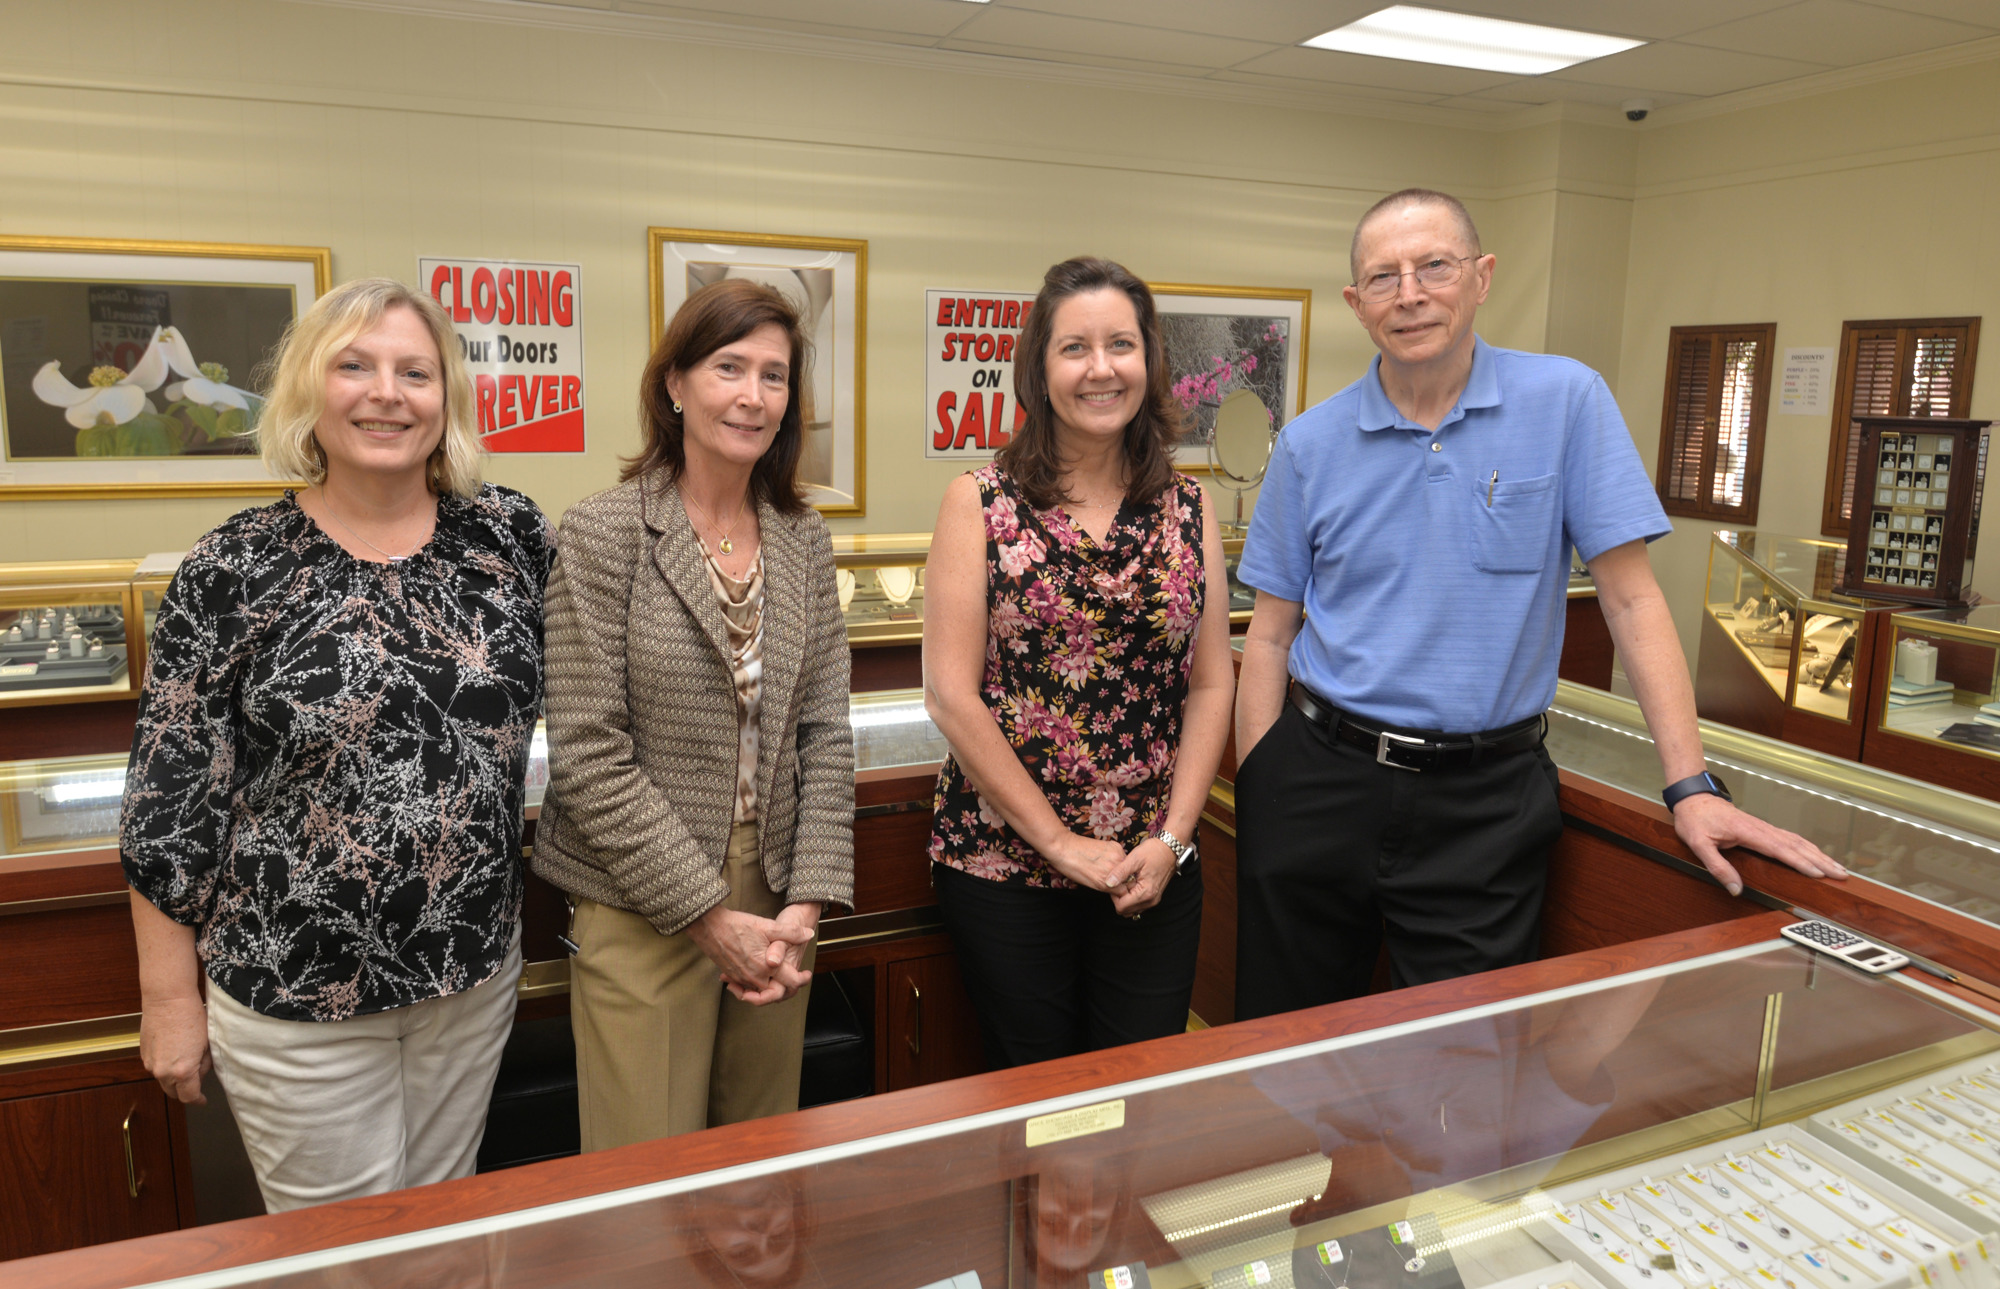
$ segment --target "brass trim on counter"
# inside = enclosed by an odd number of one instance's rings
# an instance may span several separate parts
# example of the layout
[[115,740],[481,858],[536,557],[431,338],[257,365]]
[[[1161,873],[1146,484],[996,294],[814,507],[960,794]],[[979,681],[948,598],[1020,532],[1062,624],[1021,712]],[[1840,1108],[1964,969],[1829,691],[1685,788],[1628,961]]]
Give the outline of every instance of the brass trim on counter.
[[885,941],[938,933],[944,930],[940,911],[935,904],[827,919],[821,924],[819,947],[821,952],[839,948],[848,948]]
[[570,965],[567,957],[524,963],[517,985],[517,998],[524,1000],[545,997],[565,995],[570,991]]
[[[1823,754],[1704,719],[1698,723],[1704,746],[1711,755],[1732,756],[1775,774],[1786,775],[1848,798],[1985,838],[2000,838],[2000,805],[1872,766],[1834,760]],[[1636,702],[1602,691],[1560,680],[1554,709],[1625,727],[1652,742]]]
[[129,904],[130,895],[128,890],[112,891],[0,903],[0,917],[13,915],[42,914],[78,908]]
[[78,1057],[116,1054],[138,1049],[140,1013],[121,1015],[0,1031],[0,1068],[73,1059]]

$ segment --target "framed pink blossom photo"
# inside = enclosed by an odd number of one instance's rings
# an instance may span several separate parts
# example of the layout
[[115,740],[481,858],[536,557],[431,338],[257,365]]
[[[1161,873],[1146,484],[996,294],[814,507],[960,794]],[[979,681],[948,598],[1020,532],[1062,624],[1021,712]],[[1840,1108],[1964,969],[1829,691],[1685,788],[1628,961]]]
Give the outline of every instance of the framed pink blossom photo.
[[1215,468],[1209,450],[1220,405],[1236,391],[1248,391],[1263,405],[1272,435],[1306,407],[1305,373],[1312,292],[1305,289],[1270,288],[1149,283],[1156,301],[1174,398],[1185,417],[1185,432],[1175,454],[1178,466],[1188,472],[1209,472]]

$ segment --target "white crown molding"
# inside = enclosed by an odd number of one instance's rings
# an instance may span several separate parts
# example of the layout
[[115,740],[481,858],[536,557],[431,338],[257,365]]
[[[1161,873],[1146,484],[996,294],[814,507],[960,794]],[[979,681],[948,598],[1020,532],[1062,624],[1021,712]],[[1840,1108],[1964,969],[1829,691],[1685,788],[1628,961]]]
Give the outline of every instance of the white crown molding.
[[288,0],[297,3],[689,43],[946,72],[1117,89],[1381,119],[1491,133],[1513,130],[1522,119],[1567,105],[1551,104],[1495,113],[1373,99],[1362,91],[1308,90],[936,48],[682,18],[587,9],[533,0]]
[[1653,110],[1650,119],[1636,128],[1652,131],[1677,124],[1806,98],[1981,62],[2000,60],[2000,35],[1936,49],[1917,52],[1705,98],[1690,100]]

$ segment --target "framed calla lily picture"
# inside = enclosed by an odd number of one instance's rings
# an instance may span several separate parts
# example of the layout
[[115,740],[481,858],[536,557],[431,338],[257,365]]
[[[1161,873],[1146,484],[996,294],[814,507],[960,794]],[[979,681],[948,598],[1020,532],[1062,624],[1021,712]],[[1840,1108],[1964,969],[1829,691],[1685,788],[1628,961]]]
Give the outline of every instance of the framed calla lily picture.
[[288,486],[263,469],[254,434],[264,402],[257,392],[258,373],[289,324],[330,285],[330,253],[326,248],[0,236],[0,498],[78,499],[269,494]]

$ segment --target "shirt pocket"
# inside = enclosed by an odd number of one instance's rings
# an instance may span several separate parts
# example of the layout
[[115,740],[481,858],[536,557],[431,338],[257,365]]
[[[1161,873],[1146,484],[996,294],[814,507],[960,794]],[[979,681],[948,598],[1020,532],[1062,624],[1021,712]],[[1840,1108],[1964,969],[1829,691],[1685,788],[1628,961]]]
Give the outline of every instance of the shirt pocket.
[[1551,474],[1528,479],[1496,482],[1478,481],[1472,491],[1473,514],[1472,563],[1479,571],[1498,574],[1537,573],[1543,569],[1551,551],[1559,475]]

